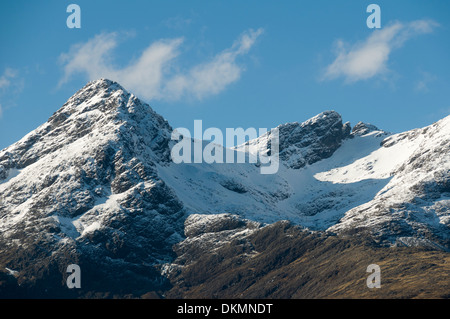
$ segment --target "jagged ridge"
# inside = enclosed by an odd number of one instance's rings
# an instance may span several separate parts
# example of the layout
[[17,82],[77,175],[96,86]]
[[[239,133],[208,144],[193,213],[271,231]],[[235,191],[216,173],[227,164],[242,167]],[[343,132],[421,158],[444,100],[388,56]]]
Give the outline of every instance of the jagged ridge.
[[[387,133],[370,124],[358,123],[352,129],[336,111],[326,111],[302,123],[290,123],[279,126],[281,167],[276,175],[261,175],[258,165],[250,163],[234,164],[175,164],[170,160],[171,126],[147,105],[113,81],[102,79],[89,83],[72,97],[48,121],[16,143],[0,152],[0,267],[12,270],[20,284],[33,282],[32,287],[44,287],[35,280],[58,282],[58,293],[65,290],[63,276],[66,264],[79,263],[90,276],[88,291],[106,291],[122,294],[129,290],[136,294],[162,289],[166,284],[158,269],[159,265],[169,262],[175,257],[172,245],[183,241],[185,235],[202,235],[210,226],[209,221],[232,234],[238,229],[237,237],[264,224],[285,220],[320,232],[369,236],[382,245],[420,245],[445,250],[449,248],[450,166],[450,116],[425,128],[398,134]],[[249,153],[265,150],[273,130],[235,149],[242,150],[248,146]],[[200,218],[183,229],[186,217],[207,214],[209,219]],[[219,232],[207,233],[212,243]],[[245,222],[231,217],[228,213],[244,218]]]

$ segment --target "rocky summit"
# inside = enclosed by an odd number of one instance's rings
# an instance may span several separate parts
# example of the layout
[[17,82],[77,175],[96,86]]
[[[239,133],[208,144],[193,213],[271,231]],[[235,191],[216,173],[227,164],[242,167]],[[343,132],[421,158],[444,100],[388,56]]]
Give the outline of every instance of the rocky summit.
[[[426,127],[395,134],[386,132],[371,124],[360,122],[353,127],[335,111],[326,111],[304,122],[293,122],[278,126],[280,167],[276,174],[268,175],[261,174],[257,163],[222,164],[218,163],[175,163],[171,160],[172,128],[166,120],[116,82],[101,79],[89,83],[75,94],[45,123],[14,144],[0,151],[0,297],[82,298],[139,297],[295,297],[358,296],[346,281],[355,281],[351,263],[364,267],[365,263],[347,257],[337,258],[343,268],[315,270],[335,256],[379,256],[381,260],[416,260],[415,266],[435,260],[429,277],[437,280],[446,268],[450,246],[450,116]],[[269,142],[273,130],[233,149],[251,154],[272,150]],[[420,285],[404,290],[402,285],[392,286],[399,298],[405,290],[413,296],[432,296],[445,297],[449,287],[445,279],[435,295],[426,293]],[[67,289],[67,265],[78,264],[82,272],[82,289]],[[324,282],[324,275],[337,285],[318,291]],[[305,290],[294,289],[282,278],[290,278]],[[401,266],[391,266],[392,276],[401,271]],[[279,284],[262,285],[269,277]],[[363,247],[370,247],[372,254],[365,254]],[[306,270],[301,277],[301,264]],[[430,288],[430,283],[419,281]]]

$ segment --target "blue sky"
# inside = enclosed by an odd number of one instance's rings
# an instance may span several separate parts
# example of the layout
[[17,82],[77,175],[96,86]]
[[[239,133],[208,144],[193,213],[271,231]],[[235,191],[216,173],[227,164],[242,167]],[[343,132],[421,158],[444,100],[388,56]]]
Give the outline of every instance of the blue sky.
[[[351,1],[270,1],[264,0],[190,1],[80,1],[29,1],[17,0],[0,2],[0,149],[11,144],[44,122],[65,103],[67,99],[90,80],[103,77],[118,81],[129,91],[146,101],[174,127],[185,127],[192,130],[195,118],[203,120],[203,127],[240,127],[271,128],[286,122],[301,122],[325,110],[334,109],[353,125],[360,121],[370,122],[387,131],[398,132],[428,125],[450,114],[449,88],[450,80],[450,1]],[[381,29],[368,29],[366,7],[373,2],[381,7]],[[81,29],[68,29],[66,8],[71,2],[81,7]]]

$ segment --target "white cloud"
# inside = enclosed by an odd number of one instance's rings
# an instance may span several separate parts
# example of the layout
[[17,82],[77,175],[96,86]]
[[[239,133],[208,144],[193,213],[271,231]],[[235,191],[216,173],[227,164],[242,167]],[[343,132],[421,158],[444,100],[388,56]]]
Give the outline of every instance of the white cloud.
[[418,20],[405,24],[397,22],[381,29],[374,30],[369,37],[364,41],[351,46],[348,49],[345,44],[340,40],[336,42],[337,55],[336,59],[327,68],[323,77],[324,80],[330,80],[340,77],[344,77],[347,82],[353,82],[368,79],[378,75],[384,74],[389,71],[388,64],[389,57],[392,51],[401,47],[405,42],[413,37],[413,36],[432,32],[438,23],[428,20]]
[[261,28],[255,31],[251,30],[246,32],[235,42],[231,48],[223,51],[215,56],[212,60],[195,66],[188,71],[187,74],[179,74],[170,79],[166,84],[165,91],[169,98],[177,99],[183,96],[193,96],[194,98],[201,99],[210,95],[218,94],[230,84],[236,81],[240,78],[243,68],[236,63],[236,58],[241,55],[247,54],[257,39],[263,31]]
[[154,98],[158,96],[162,79],[163,67],[178,54],[177,49],[182,41],[181,39],[167,40],[161,40],[154,43],[145,49],[139,58],[132,64],[124,68],[117,68],[113,65],[111,53],[118,43],[118,33],[111,33],[107,34],[100,34],[85,43],[74,45],[69,52],[61,55],[60,59],[64,66],[64,76],[60,81],[60,85],[68,81],[76,73],[85,73],[90,81],[100,78],[108,78],[119,82],[145,98]]
[[110,51],[117,46],[117,39],[116,41],[117,34],[113,33],[108,34],[101,34],[94,37],[94,38],[83,44],[77,44],[71,47],[69,53],[61,54],[60,61],[64,64],[64,77],[60,80],[60,84],[66,83],[73,74],[81,72],[86,72],[90,78],[98,74],[102,74],[106,71],[108,71],[112,68],[108,65],[108,60]]
[[176,74],[171,73],[171,66],[179,55],[179,48],[183,42],[182,38],[160,40],[149,45],[138,58],[127,66],[119,69],[113,65],[112,52],[119,42],[117,33],[101,34],[84,43],[78,44],[72,47],[69,52],[61,55],[60,59],[64,69],[64,75],[60,81],[60,85],[70,80],[73,75],[79,73],[87,75],[89,81],[101,78],[107,78],[117,81],[141,97],[147,99],[166,99],[173,100],[185,97],[192,97],[200,99],[210,95],[217,94],[229,85],[239,79],[243,68],[236,63],[236,58],[241,55],[246,54],[254,44],[258,36],[262,33],[262,28],[256,31],[250,30],[242,34],[232,47],[221,52],[209,61],[194,66],[185,72],[180,72]]

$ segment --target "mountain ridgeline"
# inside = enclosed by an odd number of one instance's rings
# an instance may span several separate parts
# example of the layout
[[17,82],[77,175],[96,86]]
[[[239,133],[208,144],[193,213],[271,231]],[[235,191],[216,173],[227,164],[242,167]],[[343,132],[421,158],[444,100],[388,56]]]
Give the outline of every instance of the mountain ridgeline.
[[[448,297],[449,284],[445,277],[449,272],[450,228],[450,116],[426,127],[397,134],[388,133],[371,124],[360,122],[353,127],[334,111],[326,111],[306,121],[283,124],[278,127],[280,168],[276,174],[263,175],[255,163],[222,164],[218,163],[175,163],[171,160],[172,128],[166,120],[116,82],[102,79],[89,83],[75,94],[45,123],[14,144],[0,151],[0,298],[123,298],[256,297],[260,298],[381,297]],[[388,287],[372,295],[360,282],[365,280],[365,266],[376,262],[389,268]],[[270,139],[273,130],[234,149],[251,153],[271,151]],[[82,288],[69,289],[66,284],[69,264],[78,264],[81,270]],[[409,275],[409,286],[397,278]],[[428,277],[417,275],[428,270]]]

